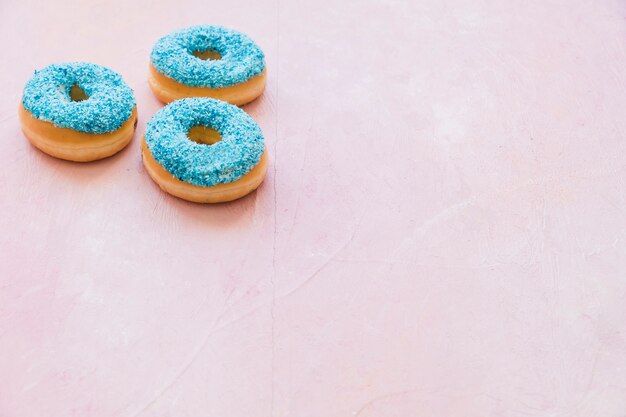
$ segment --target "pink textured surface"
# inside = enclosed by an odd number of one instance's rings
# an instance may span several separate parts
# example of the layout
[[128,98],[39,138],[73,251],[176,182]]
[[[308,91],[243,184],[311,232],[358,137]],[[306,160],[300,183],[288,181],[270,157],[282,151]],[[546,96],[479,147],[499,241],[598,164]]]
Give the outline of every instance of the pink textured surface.
[[[2,40],[0,116],[0,417],[268,416],[272,417],[525,416],[621,417],[626,415],[626,47],[626,4],[620,0],[464,0],[172,1],[44,1],[1,0],[0,33]],[[126,150],[109,160],[83,165],[54,160],[31,147],[20,134],[16,115],[21,89],[33,70],[55,61],[88,60],[117,69],[137,92],[140,120],[137,135],[160,106],[147,87],[147,57],[155,39],[175,28],[204,22],[223,24],[249,33],[266,51],[270,82],[263,97],[245,108],[264,129],[272,161],[265,184],[254,194],[233,204],[214,206],[193,205],[164,195],[152,182],[141,165],[138,135]]]

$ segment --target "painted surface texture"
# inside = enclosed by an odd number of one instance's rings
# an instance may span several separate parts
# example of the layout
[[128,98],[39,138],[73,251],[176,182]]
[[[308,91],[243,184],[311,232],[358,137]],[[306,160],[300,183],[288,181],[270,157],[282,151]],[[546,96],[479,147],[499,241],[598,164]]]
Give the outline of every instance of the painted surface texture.
[[[626,5],[622,0],[514,0],[206,1],[0,1],[0,37],[4,39],[0,75],[0,417],[196,417],[200,416],[341,417],[520,417],[524,416],[623,417],[626,413]],[[161,107],[147,86],[148,56],[155,40],[174,29],[204,23],[220,24],[248,33],[266,52],[269,85],[263,97],[244,108],[262,127],[271,157],[267,180],[256,193],[231,204],[201,207],[163,194],[144,171],[140,157],[140,136],[148,119]],[[35,70],[57,61],[92,61],[118,71],[135,91],[139,113],[138,133],[127,149],[108,160],[85,164],[58,161],[32,148],[19,132],[17,113],[22,87]]]

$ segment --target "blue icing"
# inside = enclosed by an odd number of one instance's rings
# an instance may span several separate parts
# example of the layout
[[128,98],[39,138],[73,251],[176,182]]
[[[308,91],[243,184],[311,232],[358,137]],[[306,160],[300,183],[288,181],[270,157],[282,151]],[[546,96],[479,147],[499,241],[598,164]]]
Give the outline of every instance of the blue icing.
[[[182,181],[199,186],[212,186],[222,183],[228,183],[238,180],[251,170],[259,161],[264,151],[264,140],[262,132],[257,123],[240,108],[220,100],[205,98],[188,98],[172,102],[155,114],[147,124],[144,138],[148,148],[156,161],[175,177]],[[218,131],[222,139],[213,145],[199,144],[188,138],[187,133],[192,127],[199,125],[207,126]]]
[[[262,73],[265,67],[263,51],[247,36],[239,32],[218,26],[202,25],[187,28],[171,33],[157,41],[151,53],[151,63],[161,73],[180,83],[190,86],[216,88],[230,86],[244,82],[253,77]],[[208,49],[221,53],[221,59],[215,60],[203,60],[191,54],[196,51],[204,51]]]
[[[119,74],[107,68],[94,64],[89,63],[73,62],[50,65],[39,71],[35,71],[34,75],[27,83],[24,89],[22,102],[25,109],[29,111],[35,118],[53,123],[57,127],[67,128],[86,133],[105,133],[117,130],[129,119],[135,107],[135,98],[132,90],[123,80]],[[72,85],[78,85],[87,95],[88,99],[81,101],[71,101],[69,93]]]

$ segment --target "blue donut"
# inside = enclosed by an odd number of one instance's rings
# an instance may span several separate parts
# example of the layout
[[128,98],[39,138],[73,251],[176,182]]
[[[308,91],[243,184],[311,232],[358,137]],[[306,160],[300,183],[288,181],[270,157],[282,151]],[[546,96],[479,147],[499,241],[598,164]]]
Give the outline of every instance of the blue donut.
[[[67,128],[86,133],[106,133],[118,130],[131,116],[136,105],[133,91],[123,80],[119,74],[105,67],[90,63],[73,62],[50,65],[39,71],[35,71],[34,75],[27,83],[24,89],[22,103],[25,109],[31,113],[37,119],[50,122],[58,127]],[[82,101],[72,101],[70,97],[70,89],[77,84],[84,92],[88,98]]]
[[[161,166],[179,180],[195,185],[208,187],[216,185],[234,182],[242,177],[258,164],[264,151],[264,139],[260,127],[248,114],[236,106],[219,100],[207,98],[186,98],[171,103],[156,113],[147,124],[144,139],[151,154]],[[206,126],[216,130],[221,135],[221,140],[213,145],[200,144],[191,140],[187,134],[193,126]]]
[[[157,71],[178,82],[189,86],[215,88],[226,87],[242,83],[262,73],[265,68],[264,55],[261,49],[246,35],[237,31],[218,26],[202,25],[187,28],[171,33],[158,40],[151,53],[151,62]],[[193,55],[194,52],[206,50],[215,51],[221,55],[221,59],[211,60],[203,60]]]

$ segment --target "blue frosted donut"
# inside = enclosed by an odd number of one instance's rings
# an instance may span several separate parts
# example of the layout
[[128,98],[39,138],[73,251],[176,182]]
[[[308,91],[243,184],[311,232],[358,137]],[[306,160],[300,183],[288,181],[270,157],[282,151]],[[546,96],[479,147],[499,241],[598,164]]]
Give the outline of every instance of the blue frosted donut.
[[[258,164],[264,152],[264,139],[260,127],[250,116],[238,107],[219,100],[204,98],[188,98],[172,102],[155,114],[147,124],[144,140],[152,156],[162,167],[176,178],[189,184],[206,187],[234,182],[241,178]],[[221,135],[221,141],[209,146],[192,141],[187,134],[193,126],[206,126],[215,130]]]
[[[151,53],[151,63],[159,72],[180,83],[190,86],[216,88],[226,87],[242,83],[262,73],[265,68],[264,55],[261,49],[245,34],[219,26],[201,25],[187,28],[171,33],[158,40]],[[222,55],[220,59],[204,60],[194,56],[194,52],[210,50]]]
[[[130,118],[135,106],[135,100],[132,89],[125,83],[119,74],[107,68],[91,63],[74,62],[51,65],[35,73],[24,88],[22,103],[25,109],[31,113],[34,118],[50,122],[58,127],[71,129],[85,133],[94,133],[98,134],[116,131]],[[70,97],[70,89],[75,85],[79,86],[84,92],[88,98],[81,101],[72,101]]]

